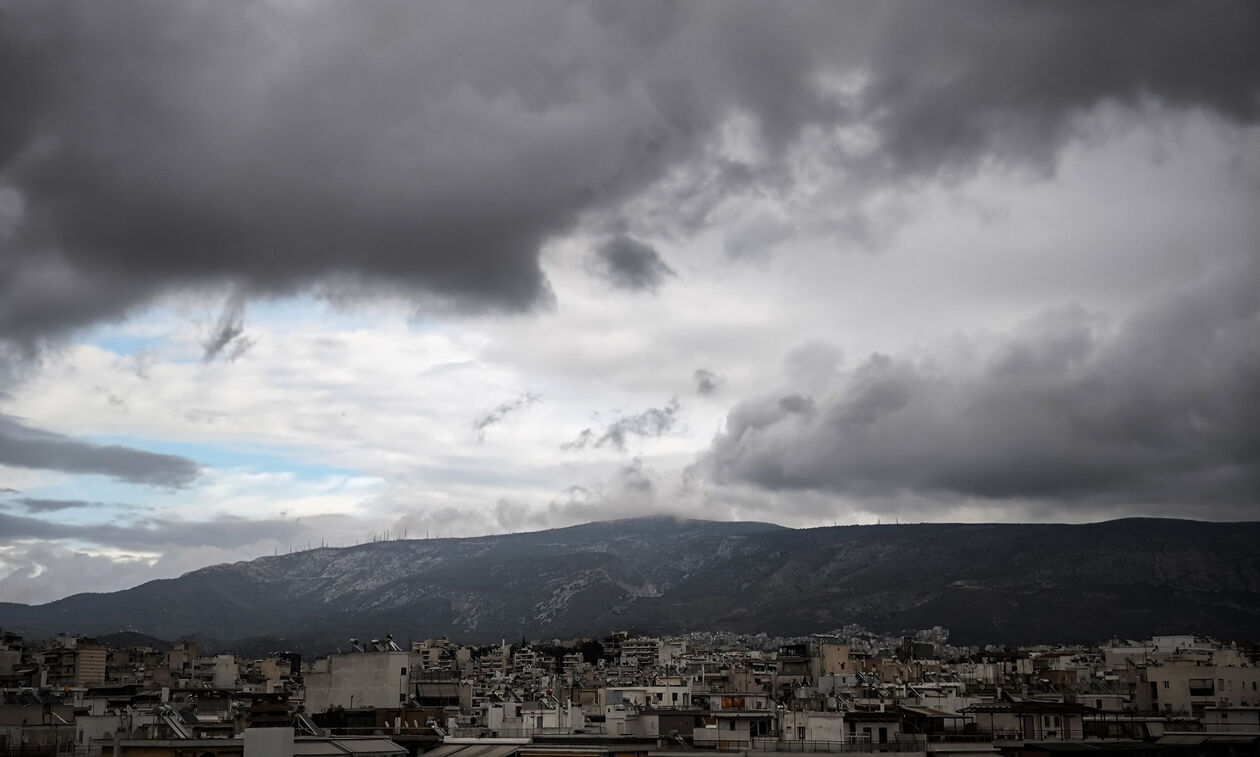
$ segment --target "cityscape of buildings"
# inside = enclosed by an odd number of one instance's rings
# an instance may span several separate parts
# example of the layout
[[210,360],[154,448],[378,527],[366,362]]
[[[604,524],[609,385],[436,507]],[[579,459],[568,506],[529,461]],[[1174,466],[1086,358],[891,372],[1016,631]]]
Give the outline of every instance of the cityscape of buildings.
[[792,638],[705,632],[659,638],[618,631],[599,638],[505,641],[492,646],[467,646],[446,637],[401,643],[393,637],[347,641],[347,647],[314,660],[282,651],[261,658],[204,653],[193,640],[130,646],[63,634],[48,640],[25,639],[11,631],[0,632],[0,755],[103,757],[254,757],[258,755],[348,754],[447,757],[668,757],[701,751],[770,755],[793,752],[882,752],[914,757],[1039,756],[1106,751],[1132,755],[1254,755],[1260,753],[1260,673],[1254,647],[1189,635],[1110,640],[1096,646],[956,647],[941,626],[890,637],[851,625],[831,633]]

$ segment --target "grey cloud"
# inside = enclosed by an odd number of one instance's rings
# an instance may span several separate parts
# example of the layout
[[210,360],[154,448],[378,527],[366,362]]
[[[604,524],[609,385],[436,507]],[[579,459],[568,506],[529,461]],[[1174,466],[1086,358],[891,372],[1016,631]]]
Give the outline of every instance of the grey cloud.
[[565,488],[560,497],[542,506],[533,506],[504,499],[497,503],[494,512],[495,521],[499,528],[511,531],[529,529],[558,528],[587,522],[655,514],[675,514],[676,504],[663,502],[656,496],[657,488],[652,472],[645,469],[641,460],[636,458],[631,463],[617,467],[608,480],[596,483],[592,488],[576,485]]
[[112,512],[137,511],[140,507],[133,505],[83,500],[36,498],[27,497],[14,499],[12,502],[22,507],[26,512],[38,514],[73,509],[90,509],[107,510]]
[[711,395],[715,393],[725,381],[724,377],[708,369],[700,368],[693,373],[693,378],[696,384],[696,391],[703,395]]
[[784,368],[791,384],[813,394],[832,382],[843,362],[843,353],[837,346],[822,340],[816,340],[803,343],[791,349],[784,357]]
[[729,232],[724,241],[724,251],[731,259],[756,260],[765,259],[774,247],[791,237],[793,232],[792,225],[762,211],[749,218],[745,219]]
[[234,361],[252,346],[252,341],[243,336],[245,303],[244,298],[239,294],[233,294],[228,300],[213,331],[203,344],[203,362],[211,362],[231,344],[233,349],[228,353],[228,361]]
[[458,506],[444,506],[442,507],[423,507],[407,513],[395,521],[391,529],[395,533],[407,532],[411,538],[430,538],[470,536],[486,533],[493,525],[485,513]]
[[649,495],[654,492],[654,485],[651,479],[644,471],[642,461],[636,458],[630,465],[623,466],[618,472],[617,483],[621,490]]
[[[1260,15],[1252,2],[1036,4],[806,3],[675,3],[506,5],[384,2],[369,9],[336,5],[196,4],[127,0],[104,4],[4,2],[0,31],[0,304],[0,338],[30,344],[93,321],[118,317],[130,308],[172,288],[231,285],[248,297],[318,286],[354,292],[387,289],[466,308],[524,310],[548,303],[551,295],[538,261],[540,244],[585,219],[616,215],[651,188],[678,184],[676,168],[691,165],[695,180],[670,195],[720,197],[738,188],[781,189],[791,183],[779,158],[808,126],[869,129],[873,148],[817,156],[858,180],[957,175],[990,158],[1049,167],[1078,115],[1103,102],[1205,109],[1242,124],[1256,121]],[[765,155],[738,163],[712,152],[715,131],[735,112],[753,119]],[[651,282],[661,271],[650,266],[628,282]],[[838,93],[826,83],[847,78],[857,84]],[[704,201],[677,213],[703,218]]]
[[28,498],[20,498],[13,501],[20,505],[29,512],[53,512],[68,509],[84,509],[98,506],[101,504],[82,500],[71,500]]
[[787,414],[808,415],[813,415],[816,411],[814,400],[796,393],[793,393],[779,398],[777,405],[777,409]]
[[623,235],[617,235],[592,253],[592,269],[617,288],[641,291],[653,291],[663,284],[666,278],[674,275],[674,271],[668,266],[653,247]]
[[661,408],[649,408],[639,413],[620,417],[608,425],[603,432],[598,434],[591,429],[585,429],[572,441],[561,445],[563,449],[583,449],[589,447],[602,447],[608,443],[620,451],[625,451],[628,437],[635,436],[645,438],[662,436],[672,428],[677,420],[681,407],[676,397],[672,398],[666,406]]
[[548,519],[546,514],[532,509],[525,504],[501,498],[496,504],[493,514],[495,522],[500,529],[510,532],[532,529],[542,529],[548,527]]
[[594,431],[587,427],[580,432],[574,441],[562,443],[561,448],[566,450],[583,449],[592,444],[596,441],[597,437]]
[[1260,265],[1250,261],[1231,266],[1141,311],[1113,329],[1076,307],[1045,313],[976,353],[984,357],[975,365],[874,355],[812,398],[781,392],[743,401],[730,411],[726,425],[695,469],[719,483],[751,484],[767,491],[828,491],[873,503],[892,503],[899,497],[944,503],[962,499],[1035,508],[1029,515],[1150,512],[1169,507],[1204,517],[1254,517],[1255,495],[1260,489],[1260,434],[1251,411],[1260,406],[1260,353],[1254,337],[1260,327]]
[[473,428],[477,432],[478,442],[483,441],[488,428],[501,422],[510,414],[530,406],[539,401],[540,397],[534,393],[526,393],[514,399],[500,404],[484,415],[480,416],[474,421]]
[[143,551],[175,547],[190,548],[206,546],[232,548],[269,539],[292,542],[304,529],[300,523],[290,520],[257,520],[227,516],[201,521],[181,521],[166,519],[145,519],[125,524],[84,525],[52,522],[35,517],[0,513],[0,531],[6,543],[23,539],[38,539],[52,541],[75,541],[122,549]]
[[199,476],[199,466],[191,460],[180,456],[148,452],[119,445],[98,445],[26,426],[11,416],[0,415],[0,464],[29,468],[49,469],[81,474],[99,474],[135,483],[168,487],[184,487]]

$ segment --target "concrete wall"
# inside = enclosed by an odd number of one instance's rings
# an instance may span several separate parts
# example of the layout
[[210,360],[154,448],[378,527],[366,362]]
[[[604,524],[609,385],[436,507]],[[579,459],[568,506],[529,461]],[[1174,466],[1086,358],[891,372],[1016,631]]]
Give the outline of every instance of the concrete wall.
[[215,657],[212,678],[212,684],[215,688],[226,689],[231,689],[236,687],[239,676],[239,669],[234,656],[230,654],[220,654]]
[[1206,708],[1203,718],[1203,723],[1206,730],[1226,732],[1235,731],[1260,731],[1260,708],[1249,707],[1247,708]]
[[788,711],[780,714],[780,738],[784,740],[829,741],[843,741],[845,737],[845,721],[842,713],[824,713],[820,712]]
[[346,708],[375,707],[396,707],[409,692],[409,653],[390,651],[330,655],[327,659],[327,672],[312,672],[305,677],[307,710],[314,713],[322,712],[334,706]]

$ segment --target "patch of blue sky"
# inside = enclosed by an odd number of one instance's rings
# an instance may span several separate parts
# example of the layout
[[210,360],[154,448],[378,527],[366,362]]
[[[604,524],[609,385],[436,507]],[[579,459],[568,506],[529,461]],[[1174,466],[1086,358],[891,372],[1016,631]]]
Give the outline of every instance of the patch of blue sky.
[[404,297],[379,297],[367,302],[356,301],[352,298],[343,302],[308,293],[283,297],[265,297],[247,301],[244,318],[247,331],[251,322],[267,328],[281,329],[299,326],[315,326],[332,331],[372,330],[380,327],[383,321],[395,319],[397,323],[405,323],[409,330],[419,334],[440,331],[446,327],[447,321],[433,314],[420,311]]
[[[252,327],[268,330],[286,331],[304,327],[332,331],[351,331],[378,328],[383,320],[380,306],[361,308],[353,306],[341,307],[327,299],[307,294],[283,297],[263,297],[249,300],[246,304],[244,318],[246,333]],[[81,334],[79,341],[126,356],[160,348],[178,330],[172,325],[187,317],[169,304],[157,304],[133,312],[126,320],[92,326]],[[420,318],[404,309],[397,314],[413,332],[422,333],[440,330],[445,324],[440,318]],[[213,321],[216,317],[214,304],[208,303],[205,316]],[[172,362],[185,362],[177,359]]]
[[244,319],[246,330],[252,322],[271,328],[289,327],[316,322],[322,324],[334,325],[336,313],[326,302],[309,296],[300,295],[287,297],[270,297],[247,301],[245,308]]
[[83,340],[88,344],[110,351],[122,356],[128,356],[152,350],[162,344],[163,337],[120,334],[92,337]]
[[76,341],[95,346],[126,356],[162,348],[176,331],[175,322],[178,316],[168,307],[154,307],[138,311],[122,321],[111,321],[95,324],[79,332]]
[[99,445],[119,445],[161,454],[176,455],[190,459],[202,466],[223,469],[241,469],[254,473],[289,473],[299,480],[311,481],[338,476],[350,477],[360,475],[357,470],[327,465],[316,461],[304,460],[288,451],[272,445],[235,441],[224,445],[145,439],[122,435],[93,435],[85,438]]
[[433,315],[422,315],[403,301],[378,300],[365,307],[350,301],[345,306],[320,298],[303,296],[284,299],[264,300],[247,305],[246,323],[258,323],[275,328],[291,325],[315,325],[331,331],[359,331],[379,329],[384,321],[395,319],[396,324],[405,324],[409,331],[417,334],[441,331],[446,325],[445,321]]

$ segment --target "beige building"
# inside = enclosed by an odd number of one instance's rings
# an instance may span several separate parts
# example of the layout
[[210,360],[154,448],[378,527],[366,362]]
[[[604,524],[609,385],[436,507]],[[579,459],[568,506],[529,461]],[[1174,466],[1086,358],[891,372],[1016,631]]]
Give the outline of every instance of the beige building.
[[820,643],[817,648],[815,654],[811,656],[812,680],[817,681],[823,676],[837,676],[852,675],[854,671],[852,658],[849,645],[845,645],[829,643]]
[[47,685],[55,687],[80,686],[105,682],[108,651],[104,646],[83,644],[78,644],[71,648],[54,648],[43,653],[43,660],[47,673]]
[[1171,660],[1161,665],[1151,665],[1146,668],[1143,685],[1138,685],[1136,693],[1139,709],[1200,717],[1207,707],[1237,707],[1260,706],[1260,668],[1253,666],[1231,666],[1207,664],[1196,660]]

